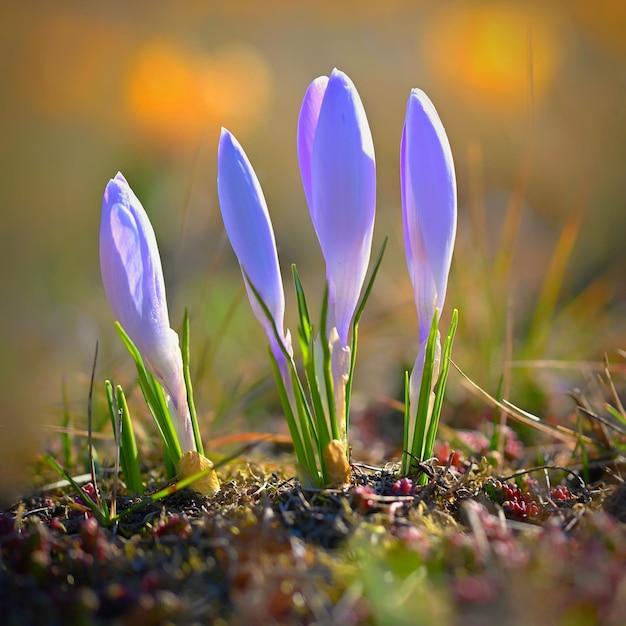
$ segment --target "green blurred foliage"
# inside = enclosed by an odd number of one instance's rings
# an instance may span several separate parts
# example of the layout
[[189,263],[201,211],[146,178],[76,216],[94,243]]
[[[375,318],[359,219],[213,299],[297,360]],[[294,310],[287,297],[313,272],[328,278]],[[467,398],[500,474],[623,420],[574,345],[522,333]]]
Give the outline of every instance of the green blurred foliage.
[[[132,368],[116,335],[100,282],[97,247],[101,195],[107,181],[121,169],[152,218],[163,258],[172,322],[177,327],[188,305],[192,323],[192,360],[205,374],[196,385],[200,415],[220,415],[223,432],[243,426],[238,394],[269,375],[263,336],[242,298],[240,274],[224,236],[216,195],[216,145],[220,126],[227,126],[242,142],[260,178],[274,222],[284,275],[295,261],[313,300],[322,293],[323,270],[300,182],[295,149],[295,129],[301,99],[310,80],[336,66],[349,73],[358,88],[368,114],[377,153],[379,195],[375,249],[387,233],[391,242],[362,327],[355,391],[367,390],[366,403],[397,392],[402,383],[402,368],[413,363],[417,328],[402,246],[397,153],[409,88],[422,87],[435,103],[448,132],[456,161],[459,189],[459,231],[444,324],[455,306],[461,311],[454,358],[471,377],[494,393],[507,358],[593,359],[624,344],[624,268],[626,125],[624,98],[626,9],[611,0],[558,2],[437,2],[398,0],[383,3],[286,1],[78,3],[65,0],[52,4],[23,2],[5,6],[0,26],[2,227],[0,231],[2,306],[0,453],[9,482],[13,458],[25,458],[37,445],[22,433],[44,434],[44,425],[60,421],[62,376],[67,380],[71,411],[86,415],[87,381],[96,340],[101,344],[97,381],[117,374],[123,384],[132,378]],[[581,221],[564,271],[549,285],[544,307],[550,319],[532,321],[553,251],[571,211],[580,211]],[[451,374],[450,401],[461,404],[466,394]],[[295,307],[288,287],[289,325],[295,326]],[[512,347],[506,351],[507,317],[512,321]],[[253,402],[254,413],[267,411]]]

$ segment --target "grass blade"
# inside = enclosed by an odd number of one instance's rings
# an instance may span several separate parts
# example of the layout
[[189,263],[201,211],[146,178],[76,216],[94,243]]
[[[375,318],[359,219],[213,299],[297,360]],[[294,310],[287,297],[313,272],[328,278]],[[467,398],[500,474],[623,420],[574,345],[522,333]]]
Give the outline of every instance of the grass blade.
[[444,398],[448,374],[450,366],[450,360],[452,347],[458,324],[458,310],[454,309],[451,321],[442,352],[441,358],[440,373],[435,388],[435,398],[432,410],[431,420],[429,426],[424,456],[423,460],[431,457],[433,453],[434,445]]
[[160,384],[146,368],[141,355],[132,341],[120,324],[116,321],[116,328],[125,346],[135,363],[138,375],[139,386],[162,439],[171,472],[171,468],[176,466],[182,454],[180,444],[177,437],[175,428],[168,408],[163,389]]
[[132,493],[138,494],[143,492],[143,487],[140,469],[137,446],[131,419],[125,395],[121,386],[116,386],[116,402],[121,418],[120,440],[121,458],[127,489]]
[[189,318],[187,308],[184,311],[181,347],[183,366],[183,372],[187,396],[187,399],[197,452],[204,457],[204,449],[197,419],[197,415],[193,395],[193,389],[190,371],[190,329]]

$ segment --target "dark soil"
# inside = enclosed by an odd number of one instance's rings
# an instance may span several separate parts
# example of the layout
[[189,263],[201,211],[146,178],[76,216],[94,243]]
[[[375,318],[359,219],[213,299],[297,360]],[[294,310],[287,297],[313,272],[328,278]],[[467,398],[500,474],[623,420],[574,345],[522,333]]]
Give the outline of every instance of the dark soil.
[[[494,624],[623,625],[626,621],[626,490],[624,483],[585,485],[577,475],[557,468],[497,476],[487,462],[463,468],[424,466],[428,481],[422,486],[384,469],[354,466],[352,486],[345,490],[306,490],[296,480],[249,465],[222,475],[222,492],[209,499],[183,489],[157,502],[150,502],[110,527],[99,523],[77,495],[55,491],[20,501],[0,515],[0,621],[8,626],[34,624],[127,624],[135,626],[166,624],[266,625],[279,624],[433,624]],[[116,503],[119,513],[139,500],[118,496]]]

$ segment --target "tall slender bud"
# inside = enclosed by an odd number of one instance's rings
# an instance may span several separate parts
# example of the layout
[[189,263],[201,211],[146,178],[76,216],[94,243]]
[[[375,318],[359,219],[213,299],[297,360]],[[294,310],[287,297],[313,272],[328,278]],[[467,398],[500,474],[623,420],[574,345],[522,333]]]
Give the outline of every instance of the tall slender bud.
[[[241,145],[228,130],[222,129],[218,150],[218,192],[222,216],[228,236],[243,273],[251,307],[266,333],[273,353],[284,375],[286,375],[286,359],[279,343],[280,341],[291,356],[292,351],[290,333],[284,331],[284,294],[273,228],[263,193],[257,177]],[[251,288],[251,283],[270,313],[272,320],[268,319]],[[279,333],[278,340],[274,331],[274,324]]]
[[403,223],[406,259],[410,277],[414,291],[415,304],[418,315],[420,344],[427,338],[434,313],[443,309],[456,233],[457,207],[456,180],[451,148],[442,123],[432,103],[423,91],[414,88],[409,96],[401,144],[400,167]]

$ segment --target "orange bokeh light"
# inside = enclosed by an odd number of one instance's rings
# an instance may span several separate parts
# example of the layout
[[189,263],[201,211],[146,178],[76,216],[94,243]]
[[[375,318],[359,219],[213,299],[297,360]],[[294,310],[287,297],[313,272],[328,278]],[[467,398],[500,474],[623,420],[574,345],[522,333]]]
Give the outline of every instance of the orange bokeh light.
[[470,3],[462,7],[457,4],[447,4],[434,16],[427,32],[421,41],[421,52],[426,60],[434,77],[440,80],[447,89],[473,101],[479,106],[497,113],[516,115],[530,106],[531,92],[536,106],[544,98],[558,68],[562,42],[557,21],[547,7],[509,3],[488,3]]
[[191,52],[175,41],[167,39],[157,39],[146,42],[129,62],[124,89],[124,103],[133,128],[154,141],[176,144],[197,140],[207,128],[228,125],[236,128],[237,132],[245,132],[263,120],[268,112],[272,93],[272,78],[267,65],[257,52],[245,46],[231,46],[212,55]]

